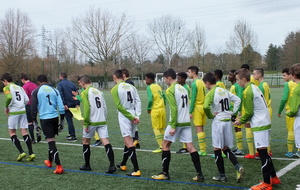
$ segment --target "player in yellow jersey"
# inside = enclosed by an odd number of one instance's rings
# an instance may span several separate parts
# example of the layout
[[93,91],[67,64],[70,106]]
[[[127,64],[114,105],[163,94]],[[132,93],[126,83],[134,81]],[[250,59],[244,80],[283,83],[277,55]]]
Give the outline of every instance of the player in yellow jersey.
[[220,87],[224,89],[226,89],[226,87],[224,83],[222,82],[223,72],[222,70],[216,69],[218,70],[214,70],[214,75],[216,79],[217,83],[216,81],[216,86]]
[[153,153],[161,153],[162,151],[162,144],[166,123],[165,97],[161,87],[157,84],[155,82],[155,77],[154,73],[147,73],[145,76],[146,84],[148,85],[147,88],[148,103],[147,110],[150,115],[151,113],[151,120],[152,126],[159,148],[153,151]]
[[198,78],[198,76],[199,68],[195,66],[190,66],[188,69],[188,77],[194,80],[191,85],[191,95],[190,110],[189,112],[195,126],[198,139],[199,147],[200,147],[200,151],[198,152],[200,156],[205,156],[207,155],[206,146],[206,134],[204,130],[204,126],[206,123],[206,116],[203,108],[204,100],[206,92],[206,88],[204,83],[203,80]]

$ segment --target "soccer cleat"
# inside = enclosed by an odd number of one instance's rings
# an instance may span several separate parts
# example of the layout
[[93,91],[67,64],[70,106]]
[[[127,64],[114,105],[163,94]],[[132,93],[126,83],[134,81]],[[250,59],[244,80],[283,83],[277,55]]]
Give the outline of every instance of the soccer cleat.
[[128,176],[139,177],[141,176],[141,174],[140,170],[136,171],[137,172],[133,171],[133,172],[127,174]]
[[237,168],[236,172],[237,176],[236,179],[238,183],[241,182],[242,178],[243,180],[244,174],[244,168],[242,166],[238,165],[237,165],[236,169]]
[[19,155],[17,159],[17,161],[21,161],[22,159],[26,157],[26,153],[24,152],[20,154]]
[[158,175],[154,175],[150,178],[154,179],[159,180],[169,180],[170,178],[169,174],[166,174],[162,172],[163,173],[156,174]]
[[52,162],[49,160],[44,160],[44,165],[45,163],[46,167],[51,168],[52,166]]
[[248,154],[244,156],[244,158],[251,159],[255,159],[255,155],[252,155]]
[[35,154],[33,154],[29,155],[29,157],[27,159],[27,161],[33,161],[35,158],[36,157]]
[[276,185],[281,184],[281,181],[277,176],[272,178],[271,178],[270,182],[271,180],[271,185]]
[[198,175],[193,178],[191,178],[195,181],[203,182],[204,180],[204,176],[201,174],[202,175]]
[[272,188],[271,184],[267,184],[267,183],[261,181],[261,183],[257,185],[251,187],[251,190],[272,190]]
[[295,154],[295,156],[299,157],[300,159],[300,151],[297,151]]
[[91,171],[91,167],[89,165],[85,165],[85,163],[83,166],[79,167],[80,170],[89,171]]
[[67,141],[72,142],[77,142],[77,138],[75,137],[71,137],[67,139]]
[[[222,157],[225,158],[227,156],[223,153],[222,152]],[[210,157],[215,158],[215,154],[214,154]]]
[[225,176],[217,175],[219,176],[215,176],[214,175],[213,180],[217,181],[226,182],[227,180],[226,176],[224,175]]
[[112,173],[116,172],[116,167],[114,166],[110,166],[106,172],[106,173],[110,174],[114,174]]
[[95,146],[93,147],[98,146],[102,145],[102,144],[101,140],[96,140],[94,144],[91,146]]
[[273,154],[271,150],[270,153],[268,153],[270,157],[273,157]]
[[199,156],[206,156],[207,154],[207,152],[202,152],[200,151],[198,152]]
[[238,149],[233,153],[236,155],[244,155],[244,151],[240,149]]
[[62,174],[64,170],[63,171],[62,165],[57,165],[56,168],[53,173],[56,174]]
[[234,154],[237,150],[240,150],[237,148],[235,148],[231,150]]
[[293,152],[288,152],[284,155],[289,158],[293,158],[294,156]]
[[157,148],[157,149],[151,152],[156,153],[161,153],[162,151],[162,149],[161,148]]
[[117,168],[120,168],[122,172],[123,171],[126,171],[127,170],[127,166],[126,165],[122,165],[119,163],[120,164],[116,164]]
[[186,148],[182,148],[175,153],[179,154],[184,153],[188,153],[187,149]]

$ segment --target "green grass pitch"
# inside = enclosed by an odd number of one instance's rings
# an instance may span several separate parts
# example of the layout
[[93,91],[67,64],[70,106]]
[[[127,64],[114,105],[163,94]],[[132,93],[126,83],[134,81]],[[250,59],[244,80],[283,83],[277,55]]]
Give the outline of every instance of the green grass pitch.
[[[262,177],[260,168],[261,164],[259,160],[251,160],[240,157],[238,159],[245,169],[245,177],[242,183],[236,183],[235,178],[235,171],[229,160],[225,159],[225,166],[228,182],[223,183],[219,183],[212,180],[213,175],[217,174],[217,169],[214,160],[211,156],[201,157],[201,163],[205,177],[205,181],[201,183],[194,182],[191,178],[195,176],[195,171],[189,154],[172,154],[170,169],[170,174],[171,180],[167,181],[157,181],[151,180],[151,175],[161,172],[161,154],[157,154],[150,152],[158,147],[154,137],[149,116],[146,111],[147,98],[146,91],[139,91],[142,102],[142,109],[141,122],[138,126],[141,142],[141,149],[137,151],[137,155],[142,175],[140,178],[127,177],[125,172],[119,170],[113,175],[104,174],[108,166],[108,161],[103,146],[91,148],[91,172],[83,172],[78,169],[83,163],[81,140],[82,132],[82,126],[80,122],[74,120],[77,134],[78,141],[73,143],[66,142],[64,138],[68,134],[66,129],[57,136],[58,150],[65,173],[61,175],[56,175],[52,173],[54,169],[45,168],[42,160],[47,159],[47,145],[45,141],[32,145],[36,156],[35,162],[26,162],[28,161],[16,162],[18,152],[9,139],[7,128],[7,118],[4,113],[4,103],[5,98],[3,94],[0,94],[0,106],[3,110],[0,116],[0,167],[1,177],[0,189],[82,189],[179,189],[246,189],[262,180]],[[274,156],[273,162],[277,171],[279,171],[291,163],[297,163],[300,159],[288,159],[283,155],[287,152],[286,143],[287,131],[286,133],[284,114],[281,119],[277,117],[277,112],[281,98],[282,88],[271,88],[273,115],[272,122],[271,143]],[[104,91],[105,96],[108,108],[108,125],[111,143],[114,149],[116,163],[120,162],[122,158],[123,142],[119,129],[116,109],[109,91]],[[300,167],[299,164],[281,176],[282,183],[273,189],[295,189],[296,185],[300,184],[299,175]],[[207,141],[208,153],[212,154],[210,125],[212,120],[208,120],[205,130],[207,134]],[[176,151],[181,148],[181,143],[177,142],[172,145],[171,150]],[[132,171],[132,163],[128,161],[128,171]],[[23,149],[27,152],[25,144],[21,142]],[[196,142],[195,130],[193,129],[194,142]],[[198,144],[194,143],[197,150],[199,148]],[[244,143],[244,149],[247,150],[246,143]],[[22,139],[20,133],[18,132],[19,139]]]

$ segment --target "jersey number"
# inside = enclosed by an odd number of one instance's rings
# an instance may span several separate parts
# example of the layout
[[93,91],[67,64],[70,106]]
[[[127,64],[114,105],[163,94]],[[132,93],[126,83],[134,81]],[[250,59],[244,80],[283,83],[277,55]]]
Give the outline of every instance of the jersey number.
[[219,103],[221,104],[222,110],[223,111],[228,111],[229,109],[229,103],[228,98],[224,98],[226,99],[221,99],[221,101]]
[[53,105],[52,104],[50,100],[50,96],[49,93],[46,97],[48,100],[49,105]]
[[183,95],[181,96],[182,102],[182,108],[186,108],[184,107],[188,104],[188,100],[187,95]]
[[130,91],[127,91],[127,101],[133,103],[133,99]]
[[99,97],[95,97],[96,105],[97,108],[101,108],[101,104],[100,99]]
[[16,96],[16,100],[19,101],[21,101],[21,96],[19,92],[15,92]]

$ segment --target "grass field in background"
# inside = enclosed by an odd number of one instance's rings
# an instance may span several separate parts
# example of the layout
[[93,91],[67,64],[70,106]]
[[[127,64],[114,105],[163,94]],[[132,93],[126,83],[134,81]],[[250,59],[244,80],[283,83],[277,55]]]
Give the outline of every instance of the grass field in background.
[[[0,114],[0,166],[1,178],[0,189],[71,189],[162,189],[246,189],[262,180],[262,177],[260,168],[261,164],[259,160],[251,160],[240,157],[238,159],[245,169],[245,177],[242,183],[235,183],[235,171],[229,160],[225,159],[225,166],[228,182],[215,182],[211,178],[218,173],[214,160],[211,156],[201,157],[201,163],[205,177],[205,181],[201,183],[194,182],[191,178],[195,176],[195,171],[189,154],[172,154],[170,169],[170,174],[171,180],[167,181],[157,181],[151,180],[151,176],[161,172],[161,154],[157,154],[150,152],[158,147],[154,137],[149,116],[146,109],[147,101],[146,91],[139,91],[142,102],[142,109],[141,122],[138,126],[141,142],[141,149],[137,151],[137,155],[142,175],[140,178],[127,177],[125,172],[118,170],[114,175],[110,175],[103,173],[107,170],[108,162],[103,146],[91,148],[91,162],[92,172],[86,172],[80,171],[79,168],[83,163],[81,140],[82,132],[82,126],[80,122],[74,120],[78,141],[73,143],[69,143],[64,140],[67,135],[66,124],[65,129],[57,138],[58,147],[60,158],[66,173],[60,175],[56,175],[52,173],[54,169],[49,169],[44,167],[43,160],[47,159],[47,154],[48,146],[45,141],[32,145],[36,156],[35,162],[26,162],[28,161],[17,162],[18,151],[12,144],[9,138],[7,127],[7,118],[4,114],[4,95],[0,93],[0,106],[3,110]],[[273,88],[271,91],[273,100],[272,101],[273,113],[271,138],[272,136],[272,149],[274,156],[273,162],[277,171],[298,160],[285,158],[284,154],[287,152],[286,143],[286,133],[284,114],[281,119],[277,117],[277,111],[279,106],[282,90],[281,88]],[[104,91],[105,96],[108,108],[108,126],[111,143],[114,149],[116,163],[120,162],[122,158],[123,142],[119,129],[116,109],[109,91]],[[299,177],[300,165],[289,171],[281,177],[282,184],[273,189],[295,189],[296,185],[300,183]],[[213,149],[211,146],[211,120],[208,120],[205,130],[207,134],[207,146],[209,155],[213,153]],[[171,150],[176,151],[181,148],[181,143],[177,142],[172,145]],[[132,171],[132,163],[128,161],[128,171]],[[195,130],[193,129],[194,142],[196,142]],[[22,141],[23,148],[27,153],[27,148]],[[197,150],[199,148],[198,144],[194,143]],[[23,140],[19,132],[18,137]],[[246,142],[244,148],[247,153]]]

